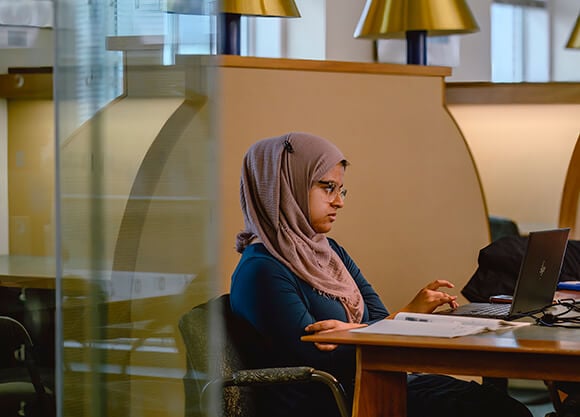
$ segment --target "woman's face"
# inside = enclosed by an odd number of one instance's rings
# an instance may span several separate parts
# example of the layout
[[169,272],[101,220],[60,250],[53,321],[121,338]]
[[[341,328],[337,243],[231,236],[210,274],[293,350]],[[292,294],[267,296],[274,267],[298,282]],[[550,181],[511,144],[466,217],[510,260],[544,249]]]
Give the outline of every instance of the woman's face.
[[327,233],[332,229],[332,224],[336,219],[338,209],[342,208],[344,204],[342,193],[343,191],[343,183],[345,168],[340,162],[321,177],[322,178],[312,186],[309,192],[309,208],[310,224],[317,233]]

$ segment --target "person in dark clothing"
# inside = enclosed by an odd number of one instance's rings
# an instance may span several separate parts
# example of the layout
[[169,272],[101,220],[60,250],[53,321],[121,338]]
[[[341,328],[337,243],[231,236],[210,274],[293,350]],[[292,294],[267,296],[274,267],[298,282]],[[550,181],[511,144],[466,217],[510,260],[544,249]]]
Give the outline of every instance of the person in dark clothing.
[[[343,185],[347,161],[339,149],[324,138],[305,133],[290,133],[283,136],[261,140],[251,146],[244,158],[241,180],[241,204],[246,229],[237,235],[236,248],[242,255],[231,281],[230,299],[233,312],[251,324],[263,338],[256,342],[256,360],[263,366],[281,366],[306,365],[330,372],[338,378],[352,402],[354,387],[355,351],[353,346],[303,342],[299,339],[306,334],[361,327],[380,320],[392,318],[397,312],[391,314],[345,249],[326,235],[331,230],[339,209],[343,208],[346,191]],[[480,416],[531,417],[529,410],[521,403],[494,388],[441,375],[412,374],[408,378],[408,415],[414,417],[476,417]],[[271,387],[261,403],[261,415],[276,416],[331,416],[337,414],[329,392],[309,386]],[[442,289],[454,287],[447,280],[437,280],[425,285],[402,311],[430,313],[445,303],[455,308],[457,300]]]

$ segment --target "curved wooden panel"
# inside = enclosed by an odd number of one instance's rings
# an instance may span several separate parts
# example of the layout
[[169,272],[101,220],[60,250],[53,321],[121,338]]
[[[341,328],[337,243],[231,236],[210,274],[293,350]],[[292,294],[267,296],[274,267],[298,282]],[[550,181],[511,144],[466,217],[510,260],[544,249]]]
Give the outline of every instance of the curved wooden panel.
[[349,252],[390,309],[400,308],[410,300],[422,286],[435,279],[448,279],[456,284],[456,295],[476,269],[478,252],[490,241],[486,207],[477,170],[463,135],[443,104],[443,76],[392,72],[390,67],[380,68],[380,64],[374,64],[375,73],[369,73],[361,63],[350,71],[314,71],[309,67],[301,69],[294,65],[289,68],[257,68],[250,66],[223,66],[219,68],[220,91],[217,98],[220,126],[220,199],[221,217],[220,250],[222,289],[227,291],[230,276],[240,256],[234,251],[234,236],[244,226],[239,205],[239,173],[244,152],[256,140],[290,131],[306,131],[328,138],[342,150],[351,163],[345,178],[350,194],[332,234]]
[[[126,98],[110,103],[71,135],[61,147],[61,215],[64,220],[62,229],[63,257],[78,269],[91,269],[90,259],[98,256],[104,270],[111,270],[120,227],[131,191],[134,187],[136,174],[152,143],[167,121],[181,104],[184,99],[166,98]],[[89,232],[95,234],[93,239],[88,238]],[[99,254],[93,253],[98,246]]]
[[120,226],[115,248],[113,266],[113,271],[135,271],[144,225],[168,159],[178,141],[185,136],[184,133],[195,116],[197,109],[192,102],[184,101],[170,117],[161,129],[146,153],[139,167],[129,195]]
[[580,189],[580,134],[569,164],[563,192],[560,210],[559,223],[559,227],[571,227],[570,239],[580,239],[580,226],[577,221],[580,221],[579,209]]

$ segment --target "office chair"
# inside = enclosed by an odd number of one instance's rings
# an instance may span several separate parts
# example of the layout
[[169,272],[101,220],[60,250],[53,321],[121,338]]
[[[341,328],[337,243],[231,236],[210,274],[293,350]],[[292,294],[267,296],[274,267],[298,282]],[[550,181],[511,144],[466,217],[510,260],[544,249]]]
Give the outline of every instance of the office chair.
[[35,416],[50,417],[56,414],[55,403],[52,394],[43,383],[36,363],[33,343],[28,331],[19,321],[7,316],[0,316],[0,338],[2,342],[0,346],[0,408],[3,416],[12,417],[30,417]]
[[[351,413],[343,387],[331,374],[309,367],[295,367],[248,369],[249,361],[245,353],[250,347],[248,342],[258,335],[248,323],[234,315],[230,307],[229,294],[224,294],[194,308],[182,316],[179,322],[179,328],[186,347],[187,363],[187,373],[183,380],[186,393],[186,417],[206,416],[207,399],[212,395],[212,389],[219,388],[223,396],[222,413],[224,417],[256,417],[256,393],[260,386],[293,383],[323,383],[331,390],[341,417],[349,417]],[[220,328],[223,336],[220,344],[211,338],[218,333]],[[219,374],[221,377],[210,379],[207,375]],[[207,329],[212,329],[212,335]]]

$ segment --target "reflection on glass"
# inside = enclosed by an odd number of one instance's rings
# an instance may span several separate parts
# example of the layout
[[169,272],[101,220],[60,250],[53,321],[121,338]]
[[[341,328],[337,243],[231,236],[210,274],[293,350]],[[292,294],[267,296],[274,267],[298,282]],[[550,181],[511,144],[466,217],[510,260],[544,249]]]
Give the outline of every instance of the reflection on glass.
[[[183,416],[185,403],[183,380],[186,370],[185,350],[177,326],[182,314],[211,296],[210,284],[214,268],[212,212],[213,208],[214,170],[206,89],[193,92],[193,100],[185,83],[187,73],[204,71],[196,60],[183,60],[183,64],[166,64],[180,61],[181,44],[199,44],[198,53],[211,50],[209,26],[200,25],[187,31],[178,30],[179,18],[167,14],[161,6],[163,2],[141,1],[134,2],[66,2],[59,10],[59,20],[64,25],[59,29],[55,72],[57,81],[55,95],[58,153],[58,265],[62,311],[60,335],[62,370],[62,411],[64,416]],[[176,43],[175,55],[166,60],[169,43]]]

